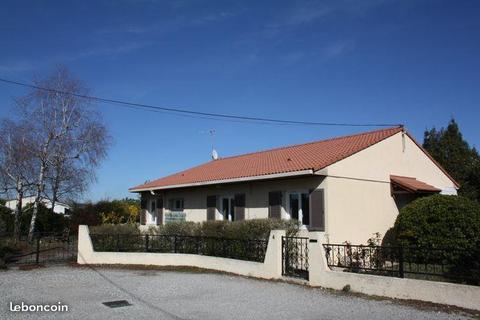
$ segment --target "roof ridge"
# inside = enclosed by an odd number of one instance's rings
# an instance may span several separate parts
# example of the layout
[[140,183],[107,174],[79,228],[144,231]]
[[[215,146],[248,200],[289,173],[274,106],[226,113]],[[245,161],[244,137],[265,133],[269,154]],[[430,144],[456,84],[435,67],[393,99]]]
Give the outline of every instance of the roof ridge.
[[[282,150],[295,147],[313,144],[317,143],[343,139],[359,136],[371,134],[395,129],[401,129],[403,126],[396,126],[387,128],[368,131],[343,136],[333,137],[322,140],[317,140],[303,143],[295,144],[279,147],[250,152],[242,154],[234,155],[232,156],[222,157],[217,160],[210,160],[215,161],[235,158],[254,154],[258,154],[268,152]],[[208,163],[210,162],[205,162]]]

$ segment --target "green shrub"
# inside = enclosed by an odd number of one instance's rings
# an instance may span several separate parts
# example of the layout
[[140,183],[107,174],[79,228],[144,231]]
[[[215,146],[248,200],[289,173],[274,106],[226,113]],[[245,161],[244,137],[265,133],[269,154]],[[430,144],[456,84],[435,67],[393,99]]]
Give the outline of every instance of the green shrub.
[[290,236],[297,234],[299,227],[298,221],[294,220],[260,219],[245,220],[231,222],[225,221],[206,221],[201,223],[187,222],[176,222],[168,223],[164,225],[150,228],[148,233],[156,234],[212,237],[238,239],[268,239],[271,230],[278,229],[286,230],[286,234]]
[[161,226],[153,226],[149,228],[148,233],[152,234],[165,235],[174,235],[195,236],[200,234],[199,230],[200,224],[192,222],[182,221],[171,222]]
[[11,255],[18,253],[22,250],[21,249],[18,243],[17,243],[11,239],[0,239],[0,269],[7,269],[7,266],[5,262]]
[[102,200],[95,204],[95,209],[99,214],[102,220],[102,223],[115,224],[130,223],[134,223],[139,219],[140,204],[139,200],[126,198],[121,200]]
[[[40,203],[38,210],[37,218],[35,228],[35,232],[46,233],[52,232],[57,233],[61,233],[70,226],[70,219],[60,214],[55,213],[48,209],[44,204]],[[23,209],[20,218],[20,232],[23,234],[28,234],[33,210],[33,203],[26,205]],[[11,218],[11,225],[7,228],[9,232],[13,232],[14,216],[12,213]]]
[[[53,212],[44,205],[41,202],[38,209],[38,212],[35,229],[36,232],[52,232],[59,233],[64,231],[64,229],[70,227],[70,221],[68,217]],[[13,233],[14,227],[14,221],[15,217],[11,210],[5,207],[0,206],[0,232]],[[22,213],[20,217],[20,232],[23,234],[27,234],[29,230],[33,208],[33,203],[28,204],[22,209]]]
[[112,234],[133,235],[138,235],[140,234],[140,230],[136,224],[104,224],[102,225],[94,226],[90,227],[90,233],[93,234]]
[[[188,222],[173,222],[160,226],[150,227],[146,233],[153,235],[161,235],[195,236],[247,240],[268,240],[270,230],[279,229],[284,229],[289,236],[295,235],[298,231],[299,225],[298,221],[293,221],[261,219],[230,222],[226,221],[208,221],[200,223]],[[143,251],[147,245],[146,240],[136,224],[106,224],[90,227],[90,232],[95,251],[126,251],[130,252]],[[251,255],[256,255],[259,251],[249,252],[249,242],[229,242],[229,255],[256,260],[261,258],[256,256],[252,258]],[[150,237],[148,245],[151,251],[158,252],[168,252],[172,250],[170,241],[162,237]],[[184,238],[176,238],[179,251],[196,253],[198,243],[194,239]],[[206,255],[218,254],[222,242],[215,239],[204,239],[205,248],[202,249]]]
[[266,219],[254,219],[250,220],[246,220],[234,222],[227,224],[225,231],[225,237],[233,238],[250,239],[268,239],[271,230],[279,229],[286,230],[287,236],[291,236],[296,235],[299,229],[299,225],[298,221],[294,220]]
[[446,249],[433,256],[429,255],[406,257],[412,259],[416,259],[418,263],[437,261],[447,266],[445,273],[452,276],[461,275],[469,277],[466,282],[472,284],[480,284],[480,205],[466,198],[457,196],[435,195],[434,196],[419,198],[403,208],[397,218],[394,227],[390,232],[389,239],[384,239],[384,243],[389,242],[388,245],[411,246],[416,247]]
[[77,233],[79,225],[83,225],[94,226],[102,224],[132,224],[139,221],[140,204],[139,200],[127,198],[119,200],[103,200],[96,203],[78,204],[73,204],[71,210],[71,230]]
[[394,226],[394,231],[396,242],[401,245],[406,246],[418,246],[438,248],[445,247],[450,247],[468,249],[472,249],[476,247],[480,244],[480,205],[466,198],[457,196],[434,195],[427,197],[419,198],[401,209]]
[[[12,210],[4,206],[4,203],[0,203],[0,234],[5,233],[13,233],[14,215],[12,214]],[[3,202],[5,201],[0,201]]]
[[130,223],[132,224],[106,224],[90,227],[90,232],[94,249],[98,251],[118,251],[116,250],[131,252],[142,251],[144,247],[144,240],[138,227],[136,224]]
[[81,225],[95,226],[100,225],[102,221],[100,213],[96,209],[95,205],[91,203],[86,204],[82,205],[77,204],[73,204],[70,217],[71,221],[70,227],[73,232],[78,232],[78,226]]
[[382,239],[381,245],[384,246],[396,246],[398,245],[396,241],[396,232],[394,227],[390,227],[392,228],[388,229]]
[[[170,252],[199,254],[252,261],[263,262],[270,231],[276,229],[284,229],[288,235],[293,236],[298,232],[299,225],[298,221],[288,221],[259,219],[251,220],[230,222],[226,221],[207,221],[202,223],[186,222],[174,222],[160,226],[150,227],[146,234],[142,234],[137,225],[132,224],[122,225],[103,225],[91,227],[91,237],[95,251],[152,252]],[[181,236],[202,236],[202,239]],[[162,236],[147,236],[147,234]]]

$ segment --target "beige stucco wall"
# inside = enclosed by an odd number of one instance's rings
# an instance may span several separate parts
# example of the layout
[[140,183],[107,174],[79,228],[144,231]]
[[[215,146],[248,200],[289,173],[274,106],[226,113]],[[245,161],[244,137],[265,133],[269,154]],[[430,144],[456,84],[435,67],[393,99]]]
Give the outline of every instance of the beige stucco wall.
[[[323,177],[319,176],[311,176],[306,177],[270,180],[264,181],[254,181],[245,183],[225,184],[192,188],[183,188],[159,192],[159,196],[164,196],[164,207],[168,206],[168,200],[172,198],[183,198],[186,216],[187,221],[201,222],[206,220],[206,199],[208,195],[217,195],[217,219],[222,219],[220,212],[222,196],[233,196],[237,193],[245,193],[246,197],[245,219],[268,218],[268,193],[271,191],[280,191],[284,192],[283,200],[285,204],[285,193],[295,191],[307,191],[318,188],[322,184]],[[282,217],[286,217],[286,211],[283,207]]]
[[454,183],[438,168],[408,136],[399,133],[387,139],[328,167],[319,172],[327,176],[324,182],[326,193],[326,232],[330,243],[341,243],[347,240],[353,243],[365,243],[375,232],[379,232],[383,235],[394,223],[399,211],[394,199],[391,195],[390,184],[390,174],[413,177],[443,190],[455,191]]

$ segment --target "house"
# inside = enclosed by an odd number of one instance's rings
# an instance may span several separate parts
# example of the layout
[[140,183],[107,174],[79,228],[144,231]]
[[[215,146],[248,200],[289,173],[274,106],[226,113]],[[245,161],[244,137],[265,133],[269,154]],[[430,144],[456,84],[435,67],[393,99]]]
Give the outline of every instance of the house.
[[438,193],[455,195],[459,186],[454,180],[402,126],[390,128],[246,154],[222,158],[131,188],[131,192],[140,193],[142,201],[142,224],[161,224],[176,220],[198,221],[213,220],[237,220],[259,218],[298,219],[306,229],[325,232],[326,242],[339,243],[347,240],[356,243],[363,243],[376,232],[383,234],[393,225],[400,208],[418,197]]
[[[58,214],[60,214],[68,216],[70,212],[70,206],[67,204],[60,202],[57,201],[55,204],[54,209],[53,211]],[[35,197],[33,196],[27,196],[29,197],[24,197],[22,200],[22,208],[29,204],[33,204],[35,201]],[[10,200],[6,201],[5,206],[14,211],[17,205],[17,201],[15,198],[14,200]],[[47,199],[42,199],[41,202],[49,209],[51,209],[52,205],[51,201]]]

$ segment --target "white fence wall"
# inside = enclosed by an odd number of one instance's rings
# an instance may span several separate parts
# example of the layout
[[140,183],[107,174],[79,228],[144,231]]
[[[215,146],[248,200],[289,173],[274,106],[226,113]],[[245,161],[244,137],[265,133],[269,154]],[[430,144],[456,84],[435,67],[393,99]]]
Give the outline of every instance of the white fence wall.
[[[325,251],[322,244],[326,236],[321,232],[309,232],[309,238],[317,242],[309,242],[309,280],[308,285],[340,290],[348,284],[353,292],[392,298],[418,300],[450,305],[476,310],[480,310],[480,287],[422,280],[406,279],[353,273],[330,270],[327,264]],[[270,235],[264,263],[245,261],[225,258],[188,254],[116,252],[98,252],[94,251],[87,226],[80,226],[78,240],[78,256],[77,260],[79,264],[115,264],[169,266],[188,266],[227,272],[240,275],[266,279],[282,279],[282,237],[286,232],[282,230],[273,230]]]
[[469,309],[480,310],[480,287],[441,282],[401,278],[380,276],[337,271],[333,271],[328,267],[326,259],[326,253],[322,245],[324,235],[319,232],[310,232],[310,239],[316,239],[318,242],[309,242],[309,281],[311,286],[316,286],[340,290],[348,284],[353,292],[392,298],[419,300],[442,304],[452,305]]
[[265,257],[264,263],[246,261],[224,258],[191,254],[157,253],[115,252],[98,252],[94,251],[89,232],[88,226],[79,225],[78,246],[78,253],[77,262],[80,264],[115,264],[138,265],[173,266],[188,266],[227,272],[235,274],[266,279],[278,279],[282,277],[282,248],[281,239],[285,232],[284,230],[273,230],[270,235]]

